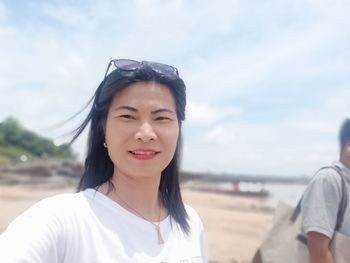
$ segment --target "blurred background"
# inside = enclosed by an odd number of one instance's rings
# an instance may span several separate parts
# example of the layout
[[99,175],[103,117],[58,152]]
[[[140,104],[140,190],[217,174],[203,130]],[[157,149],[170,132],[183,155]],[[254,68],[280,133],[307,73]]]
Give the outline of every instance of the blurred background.
[[248,262],[269,226],[277,200],[282,200],[293,205],[297,202],[312,174],[320,167],[338,158],[338,130],[342,121],[349,117],[350,87],[350,32],[347,28],[349,24],[350,2],[343,0],[246,1],[238,0],[201,1],[197,0],[67,1],[40,1],[0,0],[0,207],[5,213],[0,214],[0,233],[13,218],[38,200],[52,194],[74,190],[82,170],[87,133],[71,146],[67,145],[71,137],[69,133],[77,127],[86,115],[86,110],[72,120],[65,122],[84,107],[103,78],[109,59],[126,58],[162,62],[177,67],[187,86],[187,118],[183,128],[184,142],[182,169],[184,198],[200,213],[207,230],[209,253],[212,262]]

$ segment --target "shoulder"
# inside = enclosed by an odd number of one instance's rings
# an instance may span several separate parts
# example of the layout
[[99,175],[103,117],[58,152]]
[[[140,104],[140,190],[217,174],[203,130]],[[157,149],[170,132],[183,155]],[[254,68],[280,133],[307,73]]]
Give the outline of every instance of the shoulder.
[[61,194],[46,198],[38,202],[14,219],[6,228],[2,235],[15,240],[20,236],[23,236],[23,233],[27,233],[34,240],[41,240],[43,237],[48,236],[56,237],[63,234],[64,231],[71,221],[72,218],[75,218],[75,214],[79,213],[79,205],[81,197],[81,193],[72,193],[70,194]]
[[320,178],[326,179],[335,178],[339,177],[339,175],[335,168],[336,167],[330,166],[326,166],[321,168],[316,172],[315,177],[315,178],[319,177]]
[[321,168],[314,176],[311,181],[308,187],[309,188],[314,188],[316,187],[321,188],[326,191],[329,190],[335,190],[337,191],[341,189],[341,180],[340,176],[336,170],[334,168],[330,167],[324,167],[326,168]]
[[191,227],[198,226],[196,227],[202,228],[203,226],[201,219],[199,215],[195,209],[189,205],[185,204],[185,208],[188,215],[189,221],[191,225]]
[[38,211],[42,210],[50,212],[58,211],[56,212],[62,212],[62,210],[66,210],[72,207],[75,207],[82,202],[83,198],[82,197],[82,193],[66,193],[64,194],[60,194],[45,198],[40,201],[31,207],[28,211]]
[[45,198],[38,202],[39,205],[43,205],[56,204],[63,203],[69,201],[73,201],[77,200],[79,195],[81,195],[81,192],[77,192],[79,193],[64,193],[55,195]]
[[45,225],[49,224],[53,225],[57,225],[61,224],[64,218],[69,214],[74,213],[81,205],[81,201],[82,197],[80,193],[70,193],[66,194],[61,194],[45,198],[35,204],[20,215],[16,219],[10,223],[9,228],[12,226],[22,225],[26,226],[35,225]]
[[304,192],[302,200],[302,204],[305,205],[310,202],[315,203],[322,203],[323,201],[327,203],[336,203],[340,200],[341,194],[341,178],[335,169],[330,167],[326,167],[321,169],[315,174],[306,188],[305,192]]
[[[74,212],[78,206],[76,201],[80,199],[81,194],[77,193],[78,194],[62,194],[46,198],[38,202],[12,221],[0,236],[0,250],[3,249],[7,251],[10,258],[17,256],[28,257],[28,262],[36,262],[38,258],[51,259],[53,255],[56,255],[56,250],[58,246],[62,245],[63,239],[67,233],[67,227],[71,225],[67,220]],[[50,260],[43,260],[46,262],[54,262]]]
[[331,213],[336,213],[337,205],[340,201],[342,192],[341,187],[341,179],[338,173],[331,167],[327,167],[319,170],[314,176],[306,188],[302,198],[302,209],[304,213],[314,213],[316,214],[315,210],[331,211]]
[[187,204],[183,205],[185,206],[186,211],[189,216],[189,217],[199,219],[199,215],[195,209],[189,205]]

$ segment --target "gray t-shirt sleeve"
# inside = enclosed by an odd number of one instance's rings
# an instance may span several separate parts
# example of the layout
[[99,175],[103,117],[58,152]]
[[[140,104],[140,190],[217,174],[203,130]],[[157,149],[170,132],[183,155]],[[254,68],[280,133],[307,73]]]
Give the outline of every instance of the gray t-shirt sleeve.
[[332,238],[336,224],[338,210],[341,197],[341,180],[337,172],[330,168],[327,168],[319,171],[314,177],[306,189],[302,200],[301,207],[303,219],[302,229],[305,234],[312,232],[318,232]]

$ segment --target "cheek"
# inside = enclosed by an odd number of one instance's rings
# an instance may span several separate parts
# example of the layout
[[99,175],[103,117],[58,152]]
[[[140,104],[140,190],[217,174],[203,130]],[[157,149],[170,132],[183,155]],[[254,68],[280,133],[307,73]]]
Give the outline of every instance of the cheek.
[[179,128],[177,127],[174,129],[170,129],[167,131],[166,138],[166,142],[170,147],[171,145],[172,150],[175,150],[177,143],[179,135]]
[[344,152],[348,155],[350,155],[350,145],[348,145],[345,149],[345,151]]
[[111,122],[109,123],[107,123],[106,128],[105,134],[105,138],[106,142],[109,147],[110,150],[112,150],[116,148],[120,144],[124,141],[127,136],[128,132],[124,127],[120,125],[116,125],[115,123]]
[[112,134],[114,134],[114,133],[113,129],[114,130],[111,124],[107,122],[105,132],[105,137],[107,144],[111,144],[111,142],[113,138]]

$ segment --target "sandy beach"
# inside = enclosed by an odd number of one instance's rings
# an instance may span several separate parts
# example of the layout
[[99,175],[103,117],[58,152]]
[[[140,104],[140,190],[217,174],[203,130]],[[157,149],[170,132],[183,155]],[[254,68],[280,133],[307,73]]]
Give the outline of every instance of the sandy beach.
[[[255,197],[244,197],[225,195],[192,190],[187,188],[183,188],[182,193],[185,202],[195,208],[200,215],[204,224],[208,246],[208,253],[210,262],[220,262],[241,263],[250,261],[255,250],[260,243],[262,238],[272,219],[273,213],[265,209],[263,199]],[[73,192],[75,185],[73,182],[57,183],[60,179],[51,178],[48,183],[36,185],[0,185],[0,205],[1,209],[0,222],[0,232],[4,230],[9,222],[18,215],[39,200],[60,193]]]

